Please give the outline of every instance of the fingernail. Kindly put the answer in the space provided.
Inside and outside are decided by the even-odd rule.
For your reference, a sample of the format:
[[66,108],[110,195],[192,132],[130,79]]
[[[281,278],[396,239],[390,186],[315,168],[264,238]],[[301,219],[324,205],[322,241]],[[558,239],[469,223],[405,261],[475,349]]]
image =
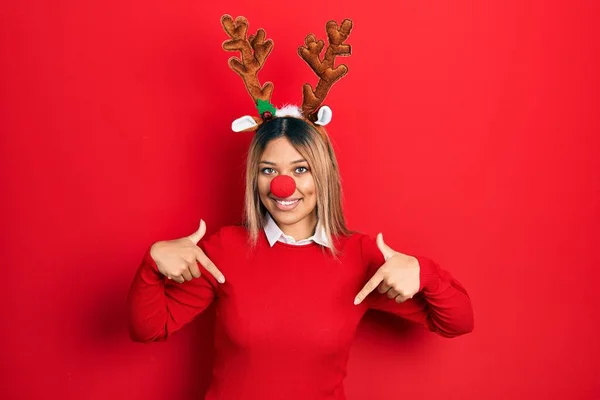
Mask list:
[[357,296],[354,300],[354,305],[356,305],[360,303],[360,300]]
[[225,278],[224,277],[220,277],[218,280],[219,283],[223,284],[225,282]]

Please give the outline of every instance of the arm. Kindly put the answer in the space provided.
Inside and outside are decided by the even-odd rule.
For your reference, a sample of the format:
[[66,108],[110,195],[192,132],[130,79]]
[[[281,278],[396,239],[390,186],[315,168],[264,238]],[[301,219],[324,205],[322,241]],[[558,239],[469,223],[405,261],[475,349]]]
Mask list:
[[[200,277],[181,283],[168,279],[158,271],[158,267],[149,250],[148,249],[138,269],[129,291],[128,300],[128,313],[130,337],[135,341],[144,342],[165,340],[170,335],[181,328],[209,306],[215,298],[218,284],[215,278],[204,269]],[[219,234],[215,234],[200,242],[199,247],[210,257],[217,251],[220,246]]]
[[[419,288],[417,293],[411,298],[399,303],[385,295],[373,290],[365,299],[368,307],[394,314],[420,324],[444,337],[455,337],[472,331],[474,322],[471,300],[463,286],[446,271],[442,269],[434,262],[424,257],[412,257],[418,262],[419,272]],[[373,276],[386,261],[382,253],[373,239],[365,236],[363,243],[363,261],[367,267],[369,277]]]

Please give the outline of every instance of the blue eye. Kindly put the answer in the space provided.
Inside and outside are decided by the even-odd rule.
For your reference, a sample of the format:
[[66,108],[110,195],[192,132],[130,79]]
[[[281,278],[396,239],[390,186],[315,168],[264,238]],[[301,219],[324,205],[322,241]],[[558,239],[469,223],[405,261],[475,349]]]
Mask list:
[[261,169],[261,172],[265,174],[270,175],[274,173],[274,169],[269,167],[266,167]]
[[[276,172],[273,168],[269,167],[265,167],[260,169],[260,172],[266,175],[274,175]],[[309,171],[309,168],[305,166],[300,166],[302,167],[296,167],[294,171],[297,174],[303,174]]]

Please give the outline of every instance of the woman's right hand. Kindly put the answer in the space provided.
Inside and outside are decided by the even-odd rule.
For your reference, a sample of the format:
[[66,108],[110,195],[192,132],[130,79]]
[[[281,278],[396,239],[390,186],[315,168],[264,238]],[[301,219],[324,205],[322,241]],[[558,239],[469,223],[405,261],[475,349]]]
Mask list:
[[168,278],[180,283],[201,277],[201,273],[198,262],[221,283],[225,282],[224,276],[197,244],[204,235],[206,231],[206,224],[202,219],[198,230],[189,236],[178,239],[166,241],[160,241],[153,244],[150,250],[150,254],[157,265],[159,272]]

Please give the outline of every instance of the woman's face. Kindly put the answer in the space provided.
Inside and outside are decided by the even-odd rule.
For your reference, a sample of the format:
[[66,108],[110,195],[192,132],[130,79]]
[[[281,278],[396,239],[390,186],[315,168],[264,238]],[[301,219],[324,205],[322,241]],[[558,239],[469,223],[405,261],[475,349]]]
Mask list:
[[[292,145],[286,137],[281,137],[268,143],[259,161],[258,184],[259,195],[262,203],[279,225],[293,225],[299,222],[311,224],[316,222],[316,192],[313,177],[308,163]],[[271,180],[280,175],[287,175],[294,179],[296,186],[295,193],[284,199],[278,198],[270,192]],[[285,200],[284,204],[279,200]]]

